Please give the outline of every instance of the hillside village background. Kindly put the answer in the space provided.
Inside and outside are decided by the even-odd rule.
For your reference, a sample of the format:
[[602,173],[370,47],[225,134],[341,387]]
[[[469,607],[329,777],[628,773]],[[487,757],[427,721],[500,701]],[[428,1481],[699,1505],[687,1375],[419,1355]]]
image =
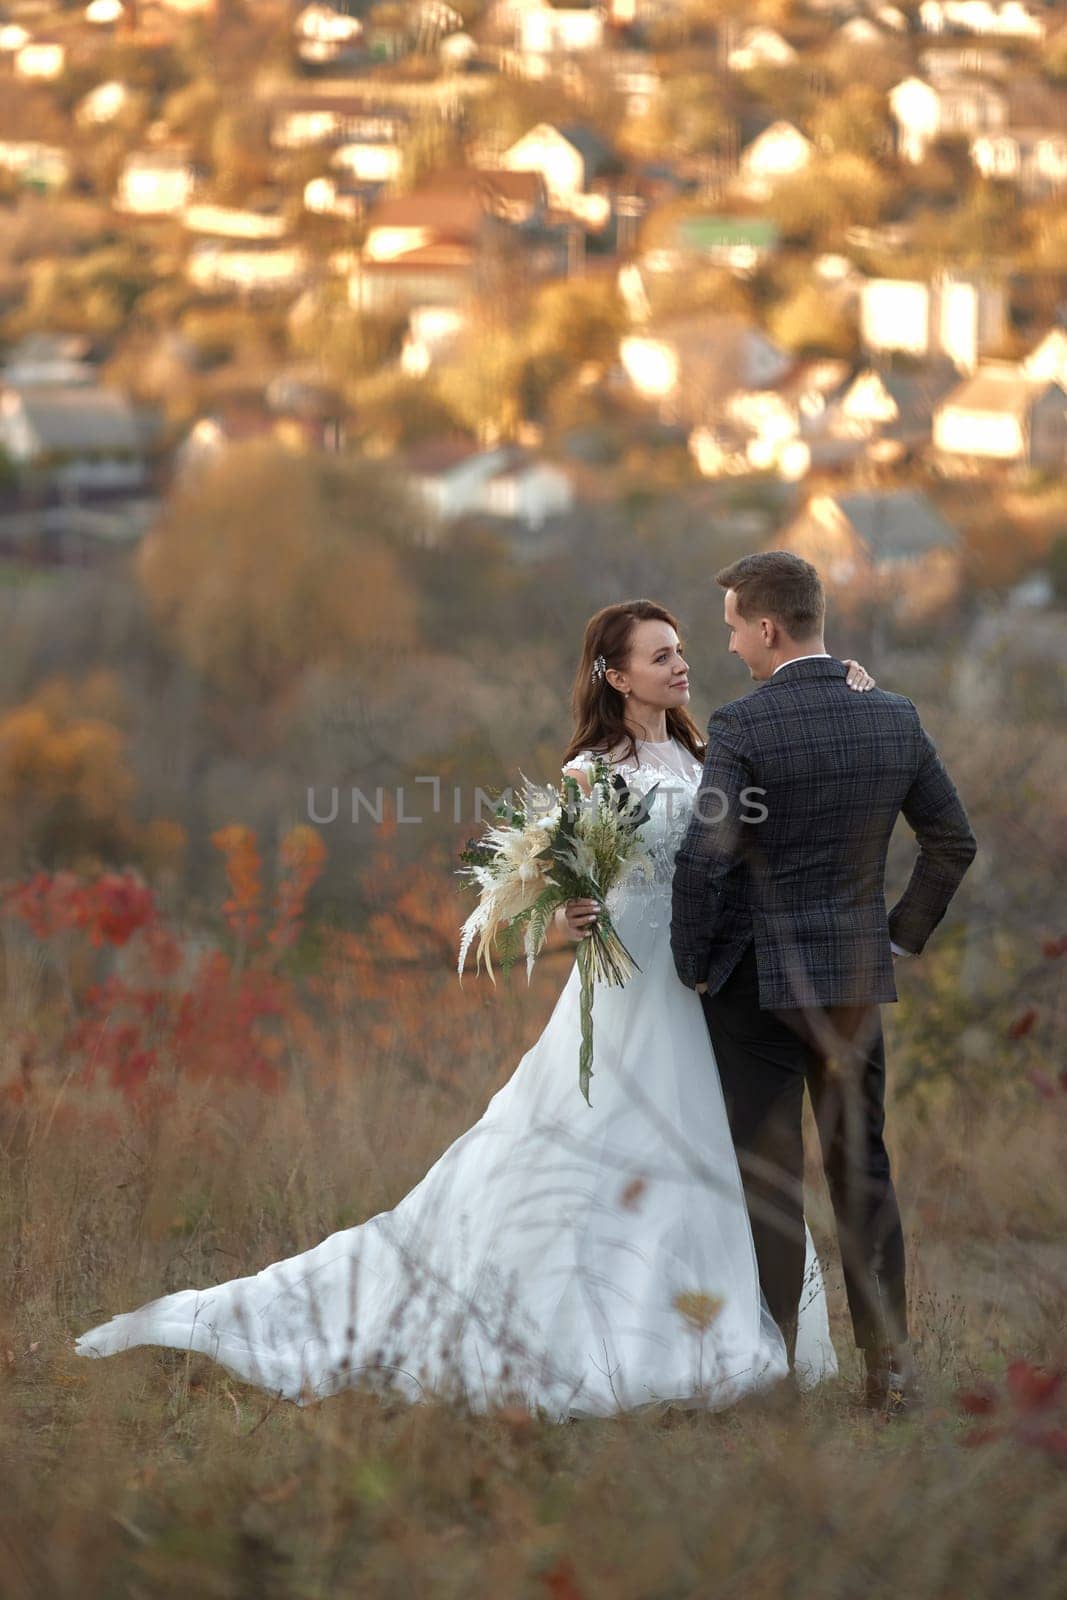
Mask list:
[[[175,866],[192,893],[213,859],[209,835],[236,818],[272,838],[357,784],[387,792],[428,772],[506,783],[520,757],[555,770],[578,631],[588,611],[623,592],[656,593],[684,613],[700,697],[740,692],[723,652],[710,575],[742,548],[787,545],[816,560],[832,592],[831,642],[965,718],[1002,714],[1018,693],[1055,706],[1067,559],[1067,30],[1057,8],[1014,0],[896,6],[821,0],[617,0],[612,8],[558,9],[535,0],[338,6],[242,0],[8,0],[0,10],[0,584],[7,642],[0,679],[0,855],[5,870],[106,861]],[[339,912],[373,853],[367,828],[330,829]],[[437,806],[422,820],[444,836],[448,820]]]

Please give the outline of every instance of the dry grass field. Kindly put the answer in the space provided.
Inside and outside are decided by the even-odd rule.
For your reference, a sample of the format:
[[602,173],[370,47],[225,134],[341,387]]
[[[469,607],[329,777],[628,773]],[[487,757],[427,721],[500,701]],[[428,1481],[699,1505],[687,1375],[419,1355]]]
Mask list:
[[[204,1358],[144,1349],[92,1364],[72,1353],[75,1333],[163,1291],[245,1274],[395,1203],[479,1112],[541,1026],[564,971],[561,957],[491,997],[427,955],[436,932],[428,915],[416,940],[382,925],[319,954],[257,1013],[260,1071],[238,1080],[208,1066],[236,1048],[233,1018],[202,983],[187,985],[207,1019],[182,1045],[156,1020],[159,1062],[145,1083],[129,1076],[133,1035],[104,1071],[101,1038],[82,1028],[80,1054],[60,1049],[71,1019],[92,1006],[84,931],[35,938],[5,923],[7,1049],[0,1109],[0,1589],[5,1600],[126,1596],[329,1596],[629,1600],[711,1597],[1061,1597],[1067,1583],[1067,1381],[1067,1245],[1067,1094],[1051,1060],[1061,1020],[1045,989],[1033,1014],[990,1023],[985,1071],[921,1078],[914,1055],[952,1056],[951,949],[890,1021],[895,1080],[919,1082],[891,1106],[892,1141],[911,1252],[914,1329],[930,1404],[919,1419],[889,1423],[862,1411],[825,1191],[813,1170],[811,1222],[826,1261],[841,1374],[786,1416],[756,1402],[722,1414],[634,1416],[562,1426],[513,1408],[480,1417],[453,1403],[402,1404],[355,1391],[302,1409],[241,1384]],[[442,877],[438,903],[424,882],[414,903],[454,919],[453,887]],[[120,947],[128,1001],[147,922]],[[254,950],[225,969],[231,991],[255,968]],[[1050,986],[1063,963],[1053,948],[1036,970]],[[367,966],[370,944],[388,957],[388,980]]]

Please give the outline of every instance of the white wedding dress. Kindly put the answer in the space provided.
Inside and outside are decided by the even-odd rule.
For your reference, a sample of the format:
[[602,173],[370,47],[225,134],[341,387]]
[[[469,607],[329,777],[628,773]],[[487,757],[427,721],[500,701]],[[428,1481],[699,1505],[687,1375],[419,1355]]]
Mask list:
[[[394,1209],[332,1235],[309,1251],[216,1287],[173,1293],[87,1332],[76,1343],[79,1354],[103,1357],[144,1343],[205,1352],[241,1378],[299,1402],[361,1382],[414,1399],[433,1393],[459,1398],[478,1411],[509,1401],[542,1408],[555,1420],[665,1403],[720,1408],[786,1373],[783,1338],[762,1303],[752,1241],[716,1066],[698,997],[675,976],[669,944],[672,862],[688,820],[701,768],[686,750],[672,741],[642,747],[626,774],[635,791],[660,783],[643,836],[653,851],[654,878],[623,885],[608,898],[615,925],[640,969],[623,989],[596,988],[591,1110],[578,1090],[579,976],[573,970],[543,1032],[476,1124],[457,1139]],[[836,1372],[820,1270],[810,1242],[797,1350],[798,1379],[808,1386]]]

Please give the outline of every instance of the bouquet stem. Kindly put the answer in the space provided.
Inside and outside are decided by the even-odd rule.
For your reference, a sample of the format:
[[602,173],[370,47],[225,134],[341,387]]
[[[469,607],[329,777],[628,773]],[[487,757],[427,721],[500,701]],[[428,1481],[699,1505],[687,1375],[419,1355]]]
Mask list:
[[640,969],[619,937],[606,911],[602,908],[588,936],[579,942],[577,952],[580,986],[580,1028],[579,1083],[580,1090],[590,1107],[589,1084],[592,1074],[593,1037],[592,1012],[595,984],[599,981],[611,987],[622,987],[633,972]]

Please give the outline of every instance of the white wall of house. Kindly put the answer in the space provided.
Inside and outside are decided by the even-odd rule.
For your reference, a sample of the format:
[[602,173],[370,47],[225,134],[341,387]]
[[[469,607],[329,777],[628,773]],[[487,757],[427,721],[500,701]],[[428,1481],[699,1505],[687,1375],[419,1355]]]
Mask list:
[[1005,337],[1007,309],[1003,287],[944,277],[929,285],[913,280],[871,279],[862,286],[860,297],[861,338],[865,348],[874,352],[897,351],[915,356],[944,353],[962,370],[974,371],[980,357]]
[[449,520],[482,508],[482,491],[487,480],[504,465],[506,458],[504,451],[493,450],[477,454],[441,473],[414,475],[413,482],[429,509],[443,520]]
[[56,42],[32,41],[23,46],[15,56],[14,67],[16,75],[28,80],[53,81],[59,78],[65,69],[66,61],[66,51],[64,46]]
[[331,164],[349,172],[360,181],[372,183],[388,183],[397,179],[401,172],[403,161],[403,152],[396,143],[355,141],[340,145],[331,157]]
[[24,464],[32,460],[41,453],[41,443],[30,423],[16,393],[11,390],[0,395],[0,446],[8,457],[17,464]]
[[793,124],[780,120],[762,132],[743,152],[740,163],[742,173],[753,178],[771,180],[792,175],[804,169],[810,163],[815,147]]
[[1008,119],[1008,105],[1004,93],[996,86],[976,79],[948,80],[932,85],[917,77],[909,77],[894,87],[889,96],[890,109],[897,126],[897,146],[902,159],[915,163],[922,162],[932,142],[947,136],[967,137],[1004,128]]
[[500,166],[508,170],[541,173],[550,197],[558,203],[567,204],[585,189],[586,180],[584,159],[579,151],[555,129],[547,124],[539,124],[519,139],[500,159]]
[[1047,31],[1047,23],[1041,10],[1020,0],[939,0],[924,0],[919,9],[920,23],[924,31],[937,35],[952,31],[960,31],[978,35],[1043,40]]
[[204,243],[195,247],[188,260],[186,270],[189,281],[203,290],[224,289],[278,291],[302,287],[308,276],[308,264],[303,250],[296,246],[260,251]]
[[602,49],[604,41],[604,13],[596,8],[574,10],[554,9],[546,5],[542,8],[528,9],[521,14],[518,20],[518,46],[524,54],[543,55],[566,52],[582,52]]
[[129,158],[120,176],[116,201],[119,209],[139,215],[167,215],[183,211],[197,189],[195,173],[190,165],[154,163],[150,158],[133,156]]
[[978,412],[945,404],[934,414],[933,441],[936,448],[949,454],[980,457],[992,460],[1013,461],[1024,459],[1026,451],[1026,429],[1020,418],[1008,413]]
[[917,356],[926,355],[931,345],[930,288],[925,284],[917,281],[874,279],[862,285],[860,300],[860,318],[862,343],[870,351],[898,351]]
[[548,463],[541,462],[492,478],[486,483],[482,497],[484,509],[492,514],[516,519],[531,527],[539,527],[551,516],[564,514],[573,507],[575,497],[572,485],[566,474]]
[[433,242],[436,236],[433,228],[414,226],[377,226],[370,229],[365,241],[363,254],[366,260],[381,261],[393,260],[403,255]]

